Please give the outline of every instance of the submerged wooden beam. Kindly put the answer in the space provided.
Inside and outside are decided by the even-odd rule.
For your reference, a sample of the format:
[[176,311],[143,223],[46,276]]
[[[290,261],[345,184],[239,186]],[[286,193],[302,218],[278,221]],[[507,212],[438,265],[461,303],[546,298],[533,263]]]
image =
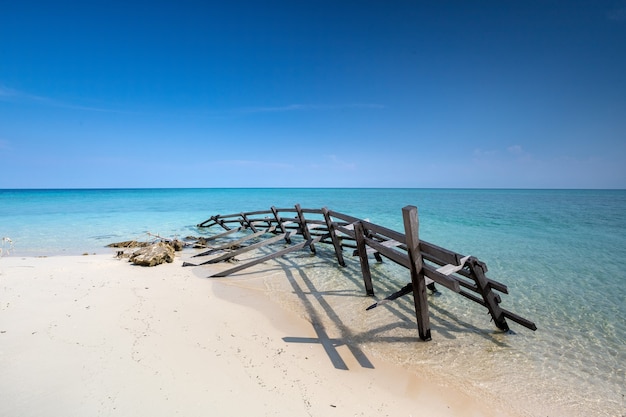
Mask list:
[[469,262],[470,268],[473,274],[486,306],[488,309],[496,326],[503,331],[508,331],[509,328],[502,310],[499,306],[499,300],[493,292],[491,288],[488,284],[487,280],[484,274],[485,269],[482,263],[475,258],[470,258]]
[[257,258],[251,261],[242,264],[224,271],[219,272],[211,275],[208,277],[224,277],[230,275],[234,273],[250,267],[284,255],[293,251],[301,249],[313,243],[319,242],[323,237],[321,236],[313,239],[310,239],[298,244],[293,245],[281,250],[271,254]]
[[207,241],[209,241],[225,237],[229,235],[240,231],[245,230],[245,227],[238,227],[238,228],[225,231],[225,232],[204,238]]
[[501,309],[504,315],[504,316],[521,325],[531,330],[536,331],[537,327],[535,323],[520,316],[512,312],[505,309]]
[[224,261],[226,261],[244,253],[260,248],[281,240],[285,238],[286,233],[282,233],[273,237],[257,243],[243,247],[234,251],[227,252],[203,262],[198,265],[212,264]]
[[239,245],[247,241],[263,235],[272,232],[277,228],[273,226],[269,228],[246,236],[241,238],[219,246],[210,249],[199,254],[194,255],[194,257],[197,257],[209,255],[218,251],[228,249]]

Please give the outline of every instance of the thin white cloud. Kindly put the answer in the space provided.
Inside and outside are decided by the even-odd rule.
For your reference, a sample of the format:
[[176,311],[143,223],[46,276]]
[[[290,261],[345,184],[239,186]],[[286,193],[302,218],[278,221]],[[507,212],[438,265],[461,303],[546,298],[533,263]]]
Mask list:
[[521,146],[519,145],[512,145],[507,148],[507,151],[512,154],[519,155],[523,154],[524,152]]
[[329,110],[361,108],[366,109],[381,109],[386,107],[382,105],[370,103],[344,103],[342,104],[324,104],[320,105],[304,104],[292,104],[283,106],[253,107],[241,108],[236,111],[243,113],[272,113],[281,112],[304,111],[322,111]]
[[36,104],[46,106],[62,108],[77,110],[97,112],[118,113],[123,113],[127,114],[130,113],[111,109],[78,105],[61,101],[51,98],[32,94],[22,91],[13,89],[0,85],[0,101],[28,103]]
[[15,101],[36,102],[46,104],[52,104],[55,102],[53,100],[43,97],[34,95],[21,91],[13,89],[0,85],[0,100],[7,101]]
[[484,150],[480,148],[477,148],[473,150],[473,157],[478,159],[487,157],[491,157],[498,154],[498,151],[494,150]]
[[294,111],[303,110],[307,107],[305,105],[297,104],[290,105],[273,107],[253,107],[243,108],[239,109],[240,112],[245,113],[260,113],[271,112],[287,112]]
[[[297,112],[310,111],[325,111],[347,109],[382,109],[386,106],[374,103],[341,103],[339,104],[290,104],[282,106],[269,106],[247,107],[235,108],[229,112],[239,114],[271,113]],[[62,101],[53,98],[31,94],[27,92],[14,89],[4,86],[0,84],[0,101],[16,102],[37,104],[47,106],[87,111],[132,114],[132,112],[122,111],[106,108],[86,106]]]
[[356,169],[357,165],[357,164],[353,162],[349,162],[341,159],[336,155],[332,154],[326,156],[331,162],[334,167],[346,170],[352,170]]
[[497,157],[501,155],[511,155],[517,157],[529,157],[532,155],[525,151],[521,145],[516,144],[509,146],[504,150],[507,152],[502,152],[502,149],[495,149],[485,150],[478,148],[474,149],[473,154],[474,159],[485,159],[490,158]]
[[285,163],[269,162],[253,160],[233,159],[235,160],[222,160],[214,162],[219,165],[226,166],[242,168],[265,169],[290,169],[294,168],[294,165]]

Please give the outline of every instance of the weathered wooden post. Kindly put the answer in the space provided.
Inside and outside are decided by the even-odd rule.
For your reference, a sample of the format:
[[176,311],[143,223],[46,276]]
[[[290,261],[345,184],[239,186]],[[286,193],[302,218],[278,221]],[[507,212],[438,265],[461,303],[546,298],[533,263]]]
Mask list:
[[322,210],[327,227],[328,231],[330,234],[331,238],[335,251],[336,256],[340,266],[345,267],[346,265],[343,257],[341,244],[336,234],[335,227],[332,221],[330,216],[329,211],[326,207],[323,207]]
[[420,249],[419,236],[419,223],[416,206],[407,206],[402,209],[406,237],[407,251],[410,262],[410,267],[411,281],[413,285],[413,292],[419,336],[422,340],[426,341],[431,340],[431,336],[425,278],[423,268],[423,261]]
[[[300,229],[306,241],[311,240],[311,237],[310,232],[307,226],[305,218],[301,207],[300,204],[296,204],[295,207],[298,217],[300,225]],[[310,249],[313,254],[316,254],[315,246],[312,242],[309,246]]]
[[359,220],[358,222],[354,223],[354,231],[358,254],[359,255],[362,273],[366,291],[367,296],[373,296],[374,294],[373,286],[369,266],[366,243],[365,242],[365,236],[364,229],[362,224]]

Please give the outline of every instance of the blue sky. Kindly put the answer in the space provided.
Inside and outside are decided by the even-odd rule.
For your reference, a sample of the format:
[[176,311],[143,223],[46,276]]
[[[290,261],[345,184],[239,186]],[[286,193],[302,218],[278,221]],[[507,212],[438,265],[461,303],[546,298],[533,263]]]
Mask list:
[[330,1],[204,2],[187,0],[142,2],[35,2],[24,0],[0,3],[0,188],[203,187],[425,187],[496,188],[626,188],[626,0],[602,1]]

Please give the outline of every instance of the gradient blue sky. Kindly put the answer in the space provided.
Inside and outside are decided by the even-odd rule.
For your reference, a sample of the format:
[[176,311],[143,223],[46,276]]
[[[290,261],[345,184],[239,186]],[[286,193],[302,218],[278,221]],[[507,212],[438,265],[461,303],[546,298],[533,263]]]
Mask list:
[[0,188],[201,187],[397,187],[626,188],[626,1],[351,1],[266,1],[260,2],[134,1],[37,2],[22,0],[0,2]]

